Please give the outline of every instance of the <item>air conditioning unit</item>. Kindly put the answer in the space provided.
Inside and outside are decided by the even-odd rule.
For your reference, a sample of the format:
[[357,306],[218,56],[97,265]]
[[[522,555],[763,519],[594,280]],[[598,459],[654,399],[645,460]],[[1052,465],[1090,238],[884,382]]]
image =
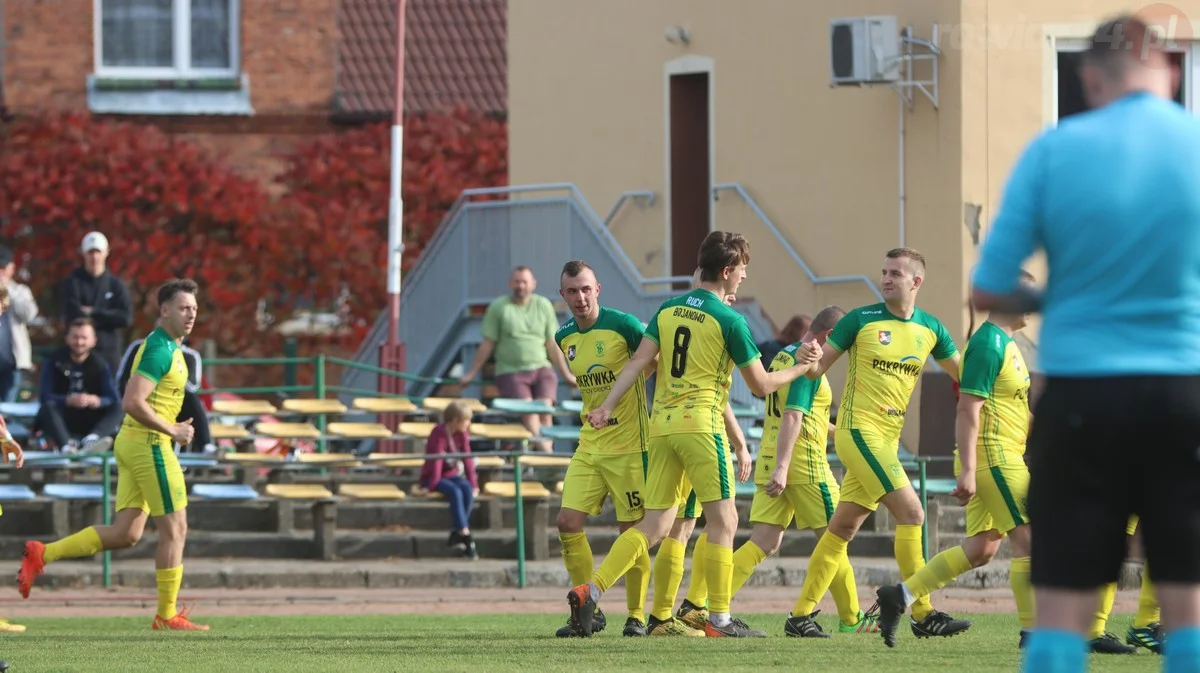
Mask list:
[[884,84],[898,81],[900,77],[900,38],[896,16],[867,16],[830,20],[831,48],[831,80],[834,85]]

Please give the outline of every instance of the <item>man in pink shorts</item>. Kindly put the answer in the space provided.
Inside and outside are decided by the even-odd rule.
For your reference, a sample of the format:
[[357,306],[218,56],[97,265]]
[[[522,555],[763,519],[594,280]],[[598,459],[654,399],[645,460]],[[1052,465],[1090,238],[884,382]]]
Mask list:
[[[542,295],[535,294],[536,281],[529,267],[517,267],[509,278],[510,294],[498,298],[490,304],[483,318],[482,331],[483,338],[472,364],[460,381],[465,386],[471,384],[491,355],[495,355],[496,383],[502,398],[542,400],[550,404],[556,403],[558,378],[553,368],[558,369],[569,384],[575,385],[575,379],[553,337],[560,323],[551,301]],[[522,417],[522,424],[534,435],[539,435],[542,425],[552,425],[551,414],[530,414]],[[546,452],[552,451],[552,442],[538,442],[539,447]]]

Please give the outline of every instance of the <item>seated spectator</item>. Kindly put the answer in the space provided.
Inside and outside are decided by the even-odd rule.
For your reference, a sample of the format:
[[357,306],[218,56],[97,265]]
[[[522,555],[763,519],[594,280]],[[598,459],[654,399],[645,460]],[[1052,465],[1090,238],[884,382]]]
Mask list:
[[96,334],[90,318],[78,318],[69,325],[65,346],[52,353],[42,364],[39,392],[40,408],[34,424],[58,450],[73,453],[81,449],[86,452],[106,451],[110,448],[124,416],[112,373],[106,362],[95,352]]
[[[185,340],[181,347],[188,370],[188,380],[186,384],[182,407],[175,421],[180,423],[191,418],[194,431],[193,442],[187,447],[180,447],[184,452],[190,449],[195,452],[216,453],[216,447],[212,439],[206,410],[198,395],[202,380],[202,359],[200,353],[189,346]],[[130,377],[135,353],[145,338],[139,338],[129,345],[121,358],[117,384],[119,393],[123,396]]]
[[468,521],[478,489],[478,483],[474,459],[464,456],[470,453],[469,434],[472,412],[461,402],[452,402],[444,409],[442,422],[435,426],[426,443],[426,454],[445,454],[445,458],[430,458],[425,460],[420,477],[420,485],[430,491],[438,491],[444,495],[450,506],[453,524],[449,537],[448,546],[461,548],[471,560],[479,559],[475,544],[472,539]]

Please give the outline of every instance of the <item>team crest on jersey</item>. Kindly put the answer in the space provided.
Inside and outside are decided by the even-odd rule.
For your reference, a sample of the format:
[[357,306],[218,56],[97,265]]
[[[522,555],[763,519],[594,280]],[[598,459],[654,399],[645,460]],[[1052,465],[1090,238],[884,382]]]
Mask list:
[[597,341],[595,344],[595,353],[597,357],[603,357],[605,353],[605,346],[603,341]]
[[915,344],[918,349],[922,349],[924,344],[922,336],[919,335],[915,337]]
[[880,344],[884,345],[888,345],[891,343],[892,339],[890,331],[884,330],[878,330],[878,339]]
[[1015,354],[1011,359],[1012,360],[1012,364],[1015,370],[1019,372],[1022,368],[1018,358]]
[[576,353],[576,349],[575,345],[569,345],[567,352],[567,356],[569,360],[574,361]]

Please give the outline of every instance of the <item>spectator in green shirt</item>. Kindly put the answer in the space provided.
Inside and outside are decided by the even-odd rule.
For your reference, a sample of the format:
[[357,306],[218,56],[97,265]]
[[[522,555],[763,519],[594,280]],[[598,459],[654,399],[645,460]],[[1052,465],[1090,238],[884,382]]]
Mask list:
[[[514,269],[509,280],[510,294],[498,298],[490,304],[483,319],[482,330],[483,338],[473,363],[460,380],[463,386],[471,384],[491,355],[495,355],[496,384],[501,397],[528,400],[542,400],[550,404],[555,404],[558,380],[551,363],[571,386],[575,386],[575,379],[554,339],[554,335],[560,324],[550,299],[534,293],[537,281],[529,267],[521,266]],[[522,418],[523,425],[536,436],[540,434],[542,425],[552,425],[552,415],[529,414]],[[537,442],[542,451],[552,452],[552,442]]]

